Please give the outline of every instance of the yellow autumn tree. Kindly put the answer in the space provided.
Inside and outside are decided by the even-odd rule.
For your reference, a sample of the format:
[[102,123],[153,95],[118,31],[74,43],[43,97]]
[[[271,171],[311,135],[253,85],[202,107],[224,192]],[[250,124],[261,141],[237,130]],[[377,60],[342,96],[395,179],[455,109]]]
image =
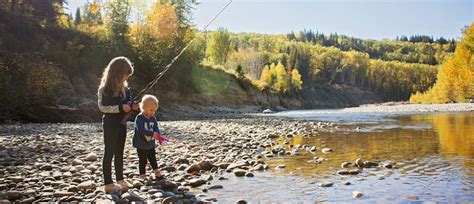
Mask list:
[[268,65],[265,65],[264,69],[263,69],[260,77],[260,81],[266,85],[269,86],[273,85],[272,84],[272,75],[270,69]]
[[460,102],[466,102],[474,97],[474,61],[473,57],[474,51],[474,23],[465,29],[463,38],[461,39],[456,48],[454,55],[445,61],[439,71],[437,77],[437,81],[435,85],[425,93],[420,93],[418,92],[411,96],[410,101],[416,103],[437,103]]
[[146,20],[145,28],[148,33],[157,38],[168,38],[172,36],[176,33],[178,26],[178,21],[175,10],[174,6],[170,4],[166,4],[156,3],[154,7],[151,11]]
[[291,80],[293,87],[297,90],[301,90],[302,88],[303,80],[302,82],[302,77],[298,70],[298,68],[297,70],[296,68],[292,70],[291,75]]
[[288,92],[289,88],[290,88],[289,77],[287,72],[285,68],[280,61],[276,66],[275,69],[275,75],[276,81],[274,85],[274,89],[276,92],[280,92],[284,93]]

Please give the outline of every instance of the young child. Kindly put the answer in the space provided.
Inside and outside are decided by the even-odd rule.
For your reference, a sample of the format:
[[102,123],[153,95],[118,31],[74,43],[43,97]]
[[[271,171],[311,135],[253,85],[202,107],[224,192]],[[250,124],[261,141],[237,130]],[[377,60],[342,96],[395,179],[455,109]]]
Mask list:
[[[105,145],[103,157],[103,172],[105,185],[104,190],[107,193],[114,192],[119,190],[134,187],[123,179],[123,155],[126,136],[126,126],[120,123],[122,119],[131,109],[138,110],[138,105],[128,105],[131,100],[131,96],[129,88],[127,86],[127,80],[133,73],[133,68],[129,59],[122,57],[117,57],[112,59],[104,71],[98,90],[98,106],[103,115],[103,121],[104,145]],[[113,184],[111,173],[111,165],[113,157],[117,182],[119,185]]]
[[160,132],[155,114],[159,107],[159,103],[158,99],[154,96],[150,95],[146,95],[142,97],[142,101],[140,104],[140,108],[141,112],[136,116],[135,122],[135,126],[133,140],[133,145],[137,150],[138,155],[139,159],[139,168],[140,178],[146,179],[146,170],[145,166],[148,160],[152,168],[157,179],[162,179],[163,177],[158,167],[155,154],[156,154],[155,147],[156,143],[155,138],[161,137]]

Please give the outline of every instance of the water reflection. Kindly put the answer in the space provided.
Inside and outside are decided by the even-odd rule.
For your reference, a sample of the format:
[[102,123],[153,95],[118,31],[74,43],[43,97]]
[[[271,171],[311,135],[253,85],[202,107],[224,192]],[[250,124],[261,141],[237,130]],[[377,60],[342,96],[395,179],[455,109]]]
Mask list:
[[[352,190],[362,190],[368,195],[361,199],[369,202],[406,201],[407,197],[415,196],[422,201],[448,202],[457,201],[470,202],[474,201],[474,112],[451,114],[428,114],[406,115],[392,117],[388,120],[381,121],[377,124],[366,124],[359,129],[366,130],[371,129],[375,131],[344,131],[332,133],[323,133],[310,137],[299,136],[281,139],[277,142],[288,150],[292,150],[289,145],[300,145],[315,146],[320,149],[315,153],[304,151],[297,155],[272,158],[265,161],[272,166],[284,164],[288,167],[282,170],[271,169],[268,173],[255,175],[259,178],[242,179],[231,177],[230,181],[235,187],[226,186],[224,190],[209,193],[218,197],[227,197],[230,201],[245,198],[255,201],[317,201],[350,202],[354,201],[350,194]],[[359,176],[337,176],[336,171],[341,169],[340,164],[346,161],[353,162],[356,158],[361,158],[382,163],[395,162],[397,167],[393,170],[383,169],[365,170]],[[317,187],[317,182],[332,181],[336,184],[330,188]],[[322,157],[327,160],[320,164],[308,163],[315,157]],[[320,151],[322,147],[331,147],[335,152],[326,155]],[[346,187],[341,183],[346,180],[350,180],[354,184]],[[355,126],[346,127],[353,130]],[[288,145],[283,141],[288,139]]]

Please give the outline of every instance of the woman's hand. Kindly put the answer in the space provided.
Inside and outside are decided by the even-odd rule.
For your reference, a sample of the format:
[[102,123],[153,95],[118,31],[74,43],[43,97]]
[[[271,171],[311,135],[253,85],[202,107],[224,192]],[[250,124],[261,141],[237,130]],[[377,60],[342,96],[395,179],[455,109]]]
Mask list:
[[139,103],[137,101],[134,101],[133,105],[132,103],[132,109],[136,111],[137,110],[139,109]]
[[130,112],[131,108],[130,105],[126,104],[123,104],[122,107],[123,111],[126,113]]

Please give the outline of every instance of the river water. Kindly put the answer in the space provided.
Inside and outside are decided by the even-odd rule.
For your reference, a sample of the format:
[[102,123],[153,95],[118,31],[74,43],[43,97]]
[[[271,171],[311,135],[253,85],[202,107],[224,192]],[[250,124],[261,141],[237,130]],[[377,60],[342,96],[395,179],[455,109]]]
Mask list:
[[[310,203],[317,201],[340,203],[345,202],[394,202],[398,203],[425,202],[474,202],[474,112],[438,113],[375,113],[377,112],[329,114],[319,111],[290,111],[276,115],[302,120],[333,121],[338,123],[340,131],[328,132],[319,132],[315,135],[304,137],[300,135],[290,138],[278,138],[278,142],[290,151],[290,145],[299,145],[316,146],[320,149],[326,147],[333,149],[333,153],[325,154],[320,151],[313,153],[304,150],[298,155],[284,156],[265,159],[272,168],[264,173],[257,173],[251,178],[239,178],[229,175],[227,181],[213,181],[213,184],[223,184],[223,189],[209,191],[208,196],[216,197],[219,203],[234,202],[241,199],[253,203],[295,203],[299,202]],[[381,164],[394,163],[394,169],[380,168],[364,169],[360,175],[346,176],[335,174],[341,168],[341,162],[353,162],[358,158],[373,161]],[[315,157],[326,158],[320,165],[309,161]],[[352,191],[360,191],[365,195],[360,198],[352,198]],[[334,182],[333,187],[319,187],[320,182]],[[282,169],[275,169],[274,167],[281,164],[287,165]],[[351,185],[344,185],[349,181]]]

